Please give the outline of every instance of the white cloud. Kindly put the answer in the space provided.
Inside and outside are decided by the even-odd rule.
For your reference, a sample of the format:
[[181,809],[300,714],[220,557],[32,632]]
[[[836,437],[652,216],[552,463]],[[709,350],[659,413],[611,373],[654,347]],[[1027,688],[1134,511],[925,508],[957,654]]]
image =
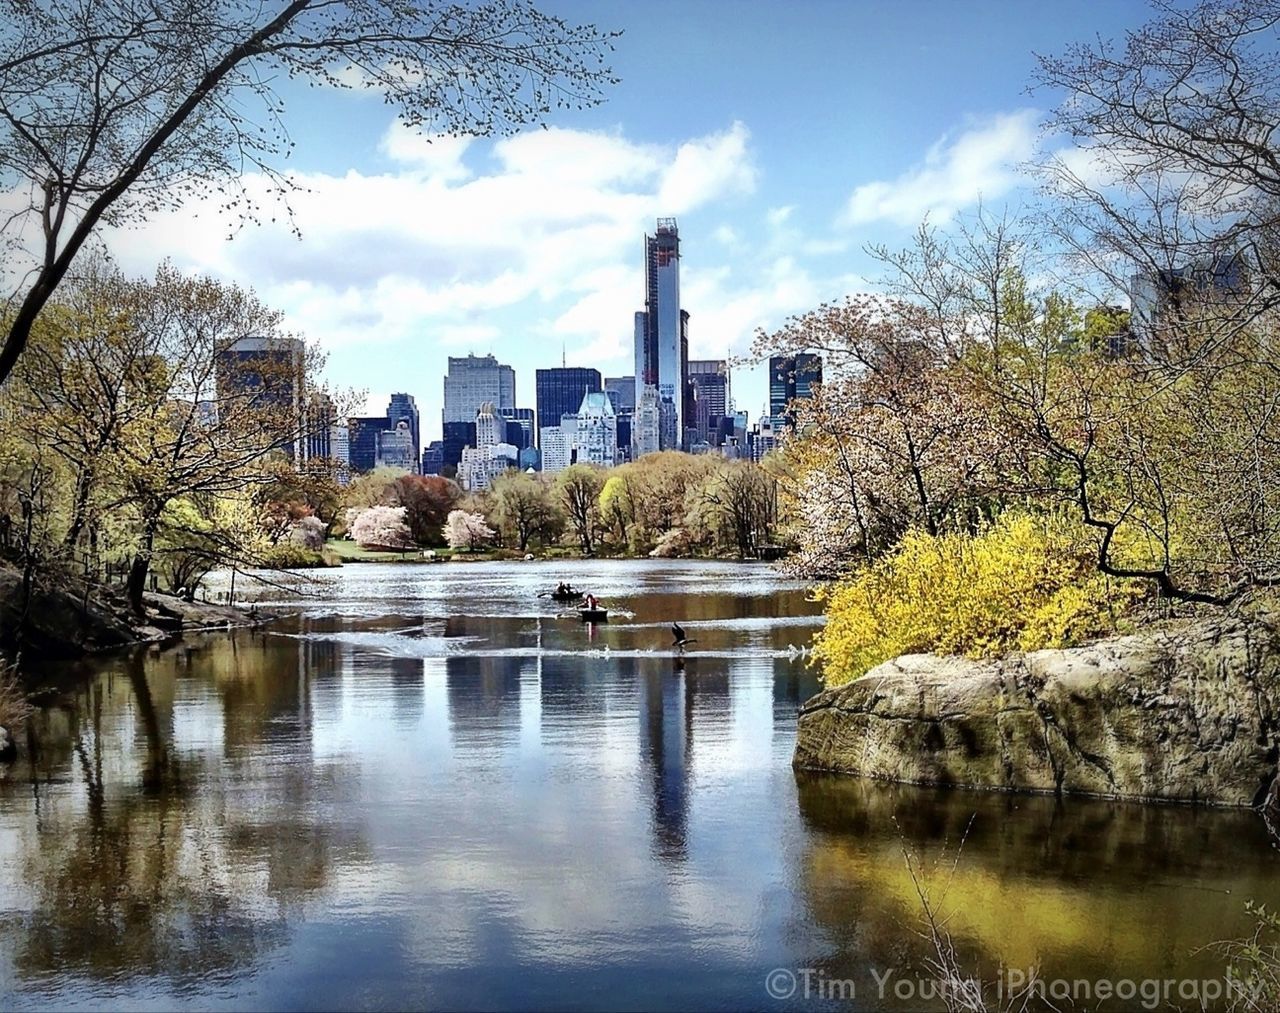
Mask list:
[[1019,183],[1017,165],[1033,155],[1039,116],[1037,110],[1027,109],[996,116],[973,126],[953,138],[945,136],[933,145],[922,162],[891,181],[876,181],[858,186],[850,197],[844,215],[845,224],[856,225],[883,221],[911,227],[928,215],[935,221],[945,221],[963,208],[983,199],[997,199]]
[[674,160],[664,174],[657,200],[666,214],[678,215],[702,205],[714,197],[730,194],[749,194],[754,192],[757,173],[748,151],[749,131],[743,123],[735,122],[728,131],[686,142],[679,147]]
[[616,131],[538,130],[493,142],[417,134],[393,123],[379,142],[385,168],[297,174],[290,204],[302,241],[290,234],[284,209],[272,203],[266,178],[246,175],[243,185],[278,221],[240,229],[218,215],[213,199],[158,216],[138,230],[108,232],[109,243],[126,270],[146,274],[167,254],[184,270],[201,271],[254,287],[265,302],[284,311],[287,325],[331,350],[340,370],[366,368],[365,346],[394,349],[386,368],[433,409],[446,354],[490,351],[521,366],[539,341],[554,347],[546,360],[558,361],[561,341],[576,358],[624,368],[631,352],[631,320],[643,301],[640,239],[659,216],[686,214],[753,191],[757,177],[746,125],[737,122],[722,130],[669,145],[637,144]]

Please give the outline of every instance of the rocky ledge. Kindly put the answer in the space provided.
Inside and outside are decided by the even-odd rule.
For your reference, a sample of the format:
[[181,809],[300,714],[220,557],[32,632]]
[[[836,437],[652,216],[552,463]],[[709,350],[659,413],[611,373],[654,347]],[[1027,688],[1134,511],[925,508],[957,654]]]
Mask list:
[[801,708],[794,762],[796,768],[834,771],[899,782],[1247,806],[1271,800],[1280,749],[1277,709],[1280,698],[1280,627],[1275,618],[1252,615],[1189,622],[1071,649],[1047,650],[986,660],[911,654],[883,664],[853,682],[818,694]]
[[[0,644],[39,656],[74,656],[132,644],[164,641],[187,632],[254,625],[258,617],[237,607],[189,601],[170,595],[149,593],[144,596],[145,616],[134,616],[123,599],[95,589],[86,594],[58,588],[36,587],[26,613],[26,621],[21,624],[21,575],[12,570],[0,569]],[[15,642],[21,625],[21,643]]]

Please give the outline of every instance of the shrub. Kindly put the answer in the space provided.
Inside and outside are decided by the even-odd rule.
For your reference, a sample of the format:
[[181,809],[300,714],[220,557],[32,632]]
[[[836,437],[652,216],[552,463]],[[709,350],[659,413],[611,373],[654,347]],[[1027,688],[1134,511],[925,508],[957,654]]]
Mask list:
[[1095,547],[1086,529],[1061,517],[1007,514],[978,535],[956,534],[932,535],[916,530],[909,531],[895,551],[825,592],[828,624],[815,640],[815,658],[824,664],[827,685],[838,685],[858,677],[885,660],[907,653],[958,653],[976,657],[1011,651],[1067,646],[1115,628],[1115,618],[1133,604],[1142,589],[1135,582],[1111,582],[1094,569]]

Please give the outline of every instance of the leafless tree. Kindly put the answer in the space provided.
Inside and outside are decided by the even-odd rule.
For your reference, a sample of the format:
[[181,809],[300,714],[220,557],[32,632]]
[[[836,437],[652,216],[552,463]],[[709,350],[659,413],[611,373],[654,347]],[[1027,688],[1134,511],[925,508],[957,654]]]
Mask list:
[[603,60],[614,35],[538,12],[527,0],[496,0],[472,5],[423,0],[294,0],[266,5],[255,0],[0,0],[0,195],[4,195],[0,243],[5,271],[0,308],[0,383],[8,377],[27,342],[34,322],[100,224],[138,221],[161,207],[176,205],[194,193],[215,190],[239,221],[259,219],[261,197],[242,183],[244,173],[261,173],[271,197],[285,198],[292,185],[278,164],[293,146],[285,128],[279,82],[291,78],[326,87],[377,89],[409,125],[441,133],[491,135],[541,120],[556,107],[595,105],[613,79]]
[[1275,0],[1205,0],[1190,7],[1168,0],[1152,0],[1155,18],[1119,42],[1105,39],[1069,46],[1061,55],[1039,56],[1038,85],[1066,94],[1045,128],[1048,136],[1068,135],[1077,146],[1044,158],[1040,172],[1053,201],[1046,222],[1088,265],[1125,291],[1134,273],[1159,274],[1217,258],[1236,257],[1247,272],[1248,299],[1220,303],[1218,336],[1250,323],[1255,315],[1280,303],[1277,231],[1280,227],[1280,56],[1280,3]]

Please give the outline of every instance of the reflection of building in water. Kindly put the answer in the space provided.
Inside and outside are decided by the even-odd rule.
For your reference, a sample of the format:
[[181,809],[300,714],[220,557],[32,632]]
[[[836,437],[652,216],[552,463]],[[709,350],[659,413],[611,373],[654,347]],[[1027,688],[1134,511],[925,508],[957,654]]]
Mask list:
[[[519,734],[520,714],[520,659],[459,653],[447,657],[445,662],[449,719],[455,742],[460,746],[481,744],[496,746]],[[478,642],[501,642],[510,635],[509,620],[486,617],[452,617],[446,621],[445,637],[476,637]]]
[[640,748],[642,762],[648,766],[652,785],[653,830],[657,852],[663,859],[682,859],[686,857],[692,736],[692,706],[689,677],[684,672],[651,668],[642,674],[639,687]]

